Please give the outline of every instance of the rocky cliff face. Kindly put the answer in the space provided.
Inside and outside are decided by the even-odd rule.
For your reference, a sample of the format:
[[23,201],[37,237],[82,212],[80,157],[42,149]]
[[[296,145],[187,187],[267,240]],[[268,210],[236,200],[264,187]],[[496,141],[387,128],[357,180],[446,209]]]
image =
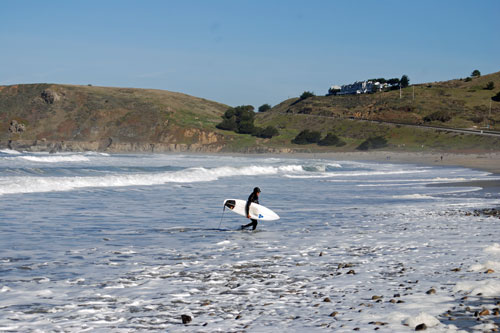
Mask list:
[[220,121],[220,117],[228,107],[225,105],[186,95],[167,91],[40,84],[28,85],[4,86],[0,87],[0,146],[13,149],[33,151],[83,151],[87,150],[117,152],[217,152],[224,148],[226,137],[214,127]]

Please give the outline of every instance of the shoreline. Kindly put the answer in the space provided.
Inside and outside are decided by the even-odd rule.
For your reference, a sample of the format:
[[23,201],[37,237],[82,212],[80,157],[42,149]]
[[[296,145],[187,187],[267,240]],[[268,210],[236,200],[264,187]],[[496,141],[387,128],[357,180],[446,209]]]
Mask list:
[[495,175],[500,175],[500,152],[484,153],[448,153],[426,152],[405,152],[383,151],[370,151],[368,152],[329,152],[287,153],[232,153],[228,152],[210,153],[206,155],[253,156],[291,158],[333,159],[338,160],[361,161],[383,162],[390,163],[402,163],[431,166],[455,167],[462,167],[485,171]]

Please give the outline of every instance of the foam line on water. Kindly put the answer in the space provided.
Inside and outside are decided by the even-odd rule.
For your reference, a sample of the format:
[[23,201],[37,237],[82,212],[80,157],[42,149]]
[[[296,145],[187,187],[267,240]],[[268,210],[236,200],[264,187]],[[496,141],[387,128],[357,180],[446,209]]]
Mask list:
[[45,163],[51,163],[74,162],[88,162],[89,158],[85,156],[81,155],[64,155],[44,156],[23,155],[23,156],[10,157],[6,157],[5,159],[14,160],[24,160],[32,162]]
[[115,174],[103,176],[85,177],[4,177],[0,178],[0,195],[4,194],[27,193],[59,191],[68,191],[81,188],[94,187],[104,188],[109,187],[138,186],[146,186],[159,185],[169,183],[188,183],[214,181],[220,178],[227,177],[246,176],[283,174],[305,172],[300,165],[287,165],[278,167],[270,166],[227,167],[227,166],[209,169],[201,167],[190,168],[179,171],[171,172],[136,174]]

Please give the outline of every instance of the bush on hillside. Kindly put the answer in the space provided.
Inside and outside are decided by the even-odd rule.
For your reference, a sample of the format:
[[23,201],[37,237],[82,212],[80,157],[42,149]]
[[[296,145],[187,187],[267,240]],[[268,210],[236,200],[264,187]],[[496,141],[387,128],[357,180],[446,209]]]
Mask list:
[[471,74],[472,77],[480,77],[481,75],[480,71],[476,69],[477,70],[474,70]]
[[336,147],[344,146],[346,143],[333,133],[328,133],[325,137],[318,142],[318,145],[323,146],[338,146]]
[[235,131],[237,130],[238,126],[238,125],[236,122],[235,117],[232,117],[228,119],[222,119],[224,120],[220,123],[216,125],[216,128],[224,130]]
[[297,144],[306,144],[317,143],[320,141],[321,137],[321,133],[316,131],[303,130],[303,131],[298,134],[291,142]]
[[448,111],[442,110],[438,111],[426,116],[423,120],[426,122],[437,121],[446,122],[452,119],[452,118]]
[[302,100],[306,99],[310,97],[314,97],[316,95],[313,92],[305,91],[301,94],[300,99],[301,100]]
[[268,104],[264,104],[262,105],[258,108],[258,112],[265,112],[270,110],[271,108],[272,107]]
[[237,132],[241,134],[253,134],[255,130],[255,125],[254,127],[253,121],[245,120],[246,121],[241,121],[238,125]]
[[489,81],[485,87],[486,90],[493,90],[495,87],[494,82],[490,81]]
[[498,102],[500,102],[500,92],[498,92],[495,96],[491,97],[492,100]]
[[254,136],[262,138],[271,138],[279,135],[279,131],[274,127],[272,126],[268,126],[265,128],[260,128],[256,127],[253,134]]
[[359,145],[356,149],[359,150],[363,150],[363,151],[371,149],[377,149],[382,148],[387,146],[387,141],[384,137],[380,136],[376,136],[378,137],[371,137],[367,139]]
[[251,134],[253,131],[253,123],[255,115],[253,106],[249,105],[244,105],[228,109],[222,117],[223,121],[215,126],[220,129],[234,131],[240,133]]
[[404,88],[408,87],[409,85],[410,80],[408,76],[407,75],[403,75],[400,81],[401,87]]

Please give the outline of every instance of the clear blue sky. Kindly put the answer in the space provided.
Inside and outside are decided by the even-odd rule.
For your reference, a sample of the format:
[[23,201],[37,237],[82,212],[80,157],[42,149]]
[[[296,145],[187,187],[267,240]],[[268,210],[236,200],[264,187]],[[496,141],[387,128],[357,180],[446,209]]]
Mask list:
[[308,90],[318,94],[325,94],[329,86],[375,77],[400,77],[406,73],[414,83],[446,80],[468,76],[476,68],[484,74],[500,71],[500,0],[460,1],[437,0],[397,1],[293,1],[254,0],[160,1],[91,0],[81,1],[18,1],[0,2],[0,84],[35,83],[44,82],[162,89],[181,92],[232,105],[252,104],[256,107],[264,103],[275,104]]

